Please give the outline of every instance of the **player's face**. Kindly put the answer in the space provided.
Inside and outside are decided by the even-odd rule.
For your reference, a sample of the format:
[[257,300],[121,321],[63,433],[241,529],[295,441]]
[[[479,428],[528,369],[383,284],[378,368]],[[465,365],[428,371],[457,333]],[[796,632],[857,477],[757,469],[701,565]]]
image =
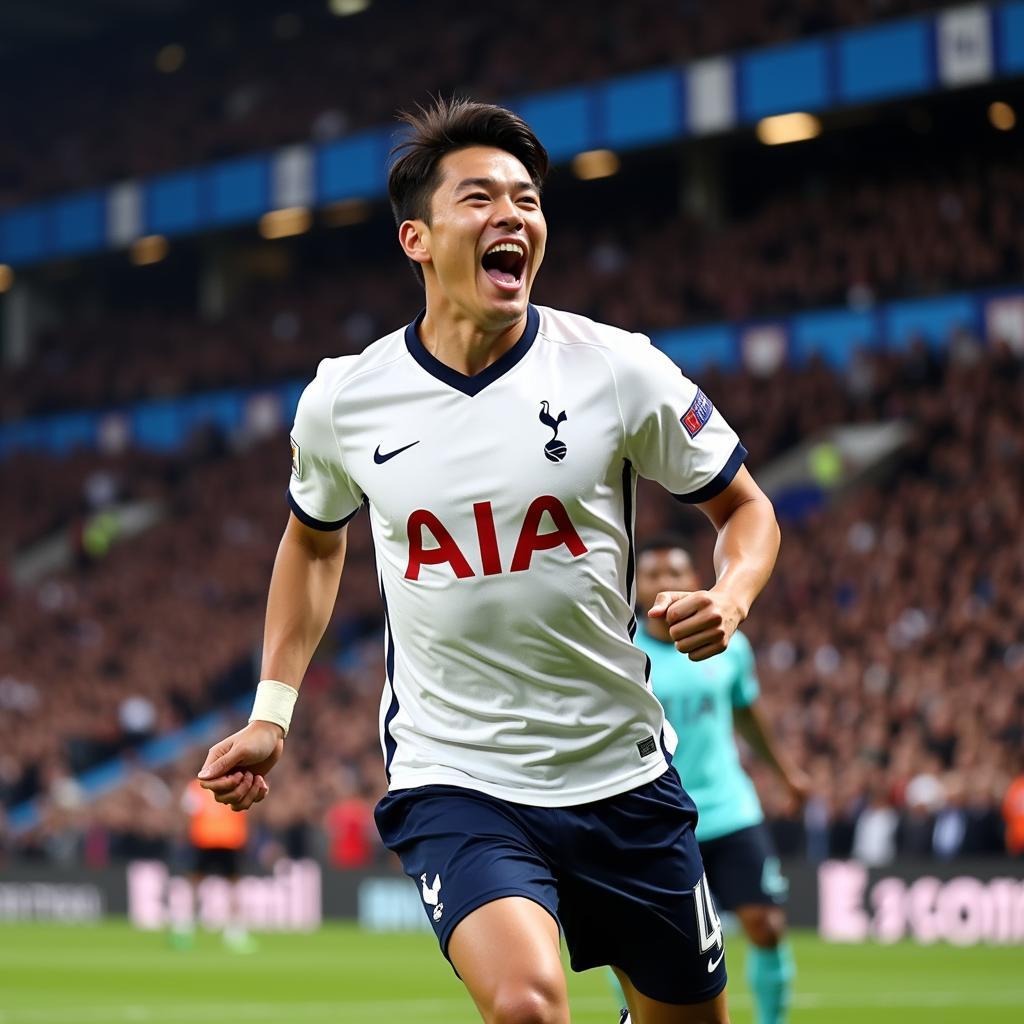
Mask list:
[[515,323],[525,314],[532,284],[544,256],[547,228],[538,193],[521,161],[497,148],[476,146],[450,153],[441,162],[442,179],[432,199],[432,224],[423,227],[423,241],[430,260],[423,265],[426,277],[432,275],[443,296],[482,329],[500,329]]
[[687,553],[679,548],[647,550],[640,558],[637,570],[637,596],[639,607],[646,611],[654,602],[658,593],[665,591],[692,591],[700,589],[698,578]]

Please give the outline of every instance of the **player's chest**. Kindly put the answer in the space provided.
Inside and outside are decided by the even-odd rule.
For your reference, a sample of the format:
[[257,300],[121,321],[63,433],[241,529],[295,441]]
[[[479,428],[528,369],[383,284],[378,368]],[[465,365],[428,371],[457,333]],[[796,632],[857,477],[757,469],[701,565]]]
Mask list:
[[387,522],[402,524],[415,510],[426,510],[443,522],[492,517],[497,524],[523,515],[536,498],[550,496],[567,508],[606,496],[622,472],[622,433],[613,396],[603,396],[584,381],[573,382],[532,375],[513,386],[492,387],[472,397],[445,388],[411,389],[385,401],[367,402],[361,408],[348,405],[337,427],[346,469],[367,496],[377,515]]

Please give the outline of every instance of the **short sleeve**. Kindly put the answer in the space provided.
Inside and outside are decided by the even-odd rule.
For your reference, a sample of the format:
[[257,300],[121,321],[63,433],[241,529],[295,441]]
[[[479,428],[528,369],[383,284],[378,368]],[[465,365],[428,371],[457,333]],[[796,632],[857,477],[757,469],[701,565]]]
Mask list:
[[753,649],[745,635],[737,631],[732,638],[728,650],[734,652],[736,671],[732,686],[732,705],[737,708],[746,708],[759,698],[760,691]]
[[321,364],[317,375],[300,397],[291,434],[292,471],[288,494],[288,502],[296,517],[307,526],[325,531],[340,529],[355,515],[362,503],[362,492],[345,472],[333,424],[333,398],[330,392],[326,360]]
[[616,379],[626,435],[627,456],[641,476],[658,482],[682,502],[695,503],[710,500],[727,487],[746,458],[747,452],[732,429],[707,396],[664,354],[652,346],[647,338],[635,334],[635,346],[619,355],[616,361]]

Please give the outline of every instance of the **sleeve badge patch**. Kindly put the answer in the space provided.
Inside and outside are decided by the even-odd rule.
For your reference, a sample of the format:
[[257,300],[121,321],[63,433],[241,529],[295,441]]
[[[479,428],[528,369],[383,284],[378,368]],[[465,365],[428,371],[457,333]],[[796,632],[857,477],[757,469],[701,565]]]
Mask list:
[[694,398],[686,413],[681,418],[681,422],[690,437],[694,438],[706,424],[710,418],[714,408],[710,399],[704,394],[702,390],[698,389]]
[[300,447],[293,437],[290,437],[291,455],[291,470],[292,476],[296,479],[301,479],[301,456]]

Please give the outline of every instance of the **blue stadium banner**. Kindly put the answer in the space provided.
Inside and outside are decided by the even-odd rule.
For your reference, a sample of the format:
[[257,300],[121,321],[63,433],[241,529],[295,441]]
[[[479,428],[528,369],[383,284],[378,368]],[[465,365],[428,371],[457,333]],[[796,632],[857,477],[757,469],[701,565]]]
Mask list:
[[739,59],[740,111],[743,120],[756,120],[765,116],[796,111],[817,111],[828,107],[834,99],[830,85],[830,60],[834,59],[828,42],[819,39],[752,52]]
[[915,18],[839,35],[838,44],[840,98],[847,103],[874,101],[927,90],[934,85],[936,76],[934,65],[933,20]]
[[203,184],[201,171],[189,170],[158,177],[147,183],[144,192],[144,217],[145,229],[148,234],[173,235],[193,230],[208,222],[208,211],[203,208]]
[[893,302],[886,307],[883,313],[886,337],[890,348],[902,348],[920,337],[933,347],[945,344],[953,331],[966,329],[972,331],[980,330],[981,314],[977,297],[964,293],[933,298]]
[[270,208],[270,158],[265,156],[244,158],[223,162],[210,169],[210,215],[213,222],[220,225],[255,220]]
[[612,148],[628,148],[662,142],[685,133],[683,96],[684,78],[677,69],[663,69],[615,79],[601,88],[604,128],[602,144]]
[[557,161],[570,158],[580,152],[594,148],[598,145],[597,136],[594,130],[594,92],[587,87],[574,87],[538,96],[521,99],[514,104],[514,108],[532,127],[548,151],[552,159]]
[[70,254],[94,250],[103,247],[105,240],[105,195],[98,190],[57,201],[53,206],[54,246],[57,251]]
[[1016,74],[1024,72],[1024,2],[1005,3],[996,14],[996,32],[998,43],[998,67],[1003,74]]
[[876,345],[881,335],[877,314],[873,311],[837,309],[805,313],[792,318],[792,356],[797,363],[802,363],[817,355],[832,366],[842,366],[848,363],[852,352],[860,348],[869,348]]
[[388,131],[377,130],[360,133],[322,147],[318,154],[316,173],[316,199],[321,203],[353,198],[365,198],[381,194],[385,190],[387,155],[391,145],[391,136]]
[[4,217],[0,234],[0,261],[13,264],[35,262],[49,255],[52,246],[49,244],[46,213],[47,209],[42,203],[14,210]]

